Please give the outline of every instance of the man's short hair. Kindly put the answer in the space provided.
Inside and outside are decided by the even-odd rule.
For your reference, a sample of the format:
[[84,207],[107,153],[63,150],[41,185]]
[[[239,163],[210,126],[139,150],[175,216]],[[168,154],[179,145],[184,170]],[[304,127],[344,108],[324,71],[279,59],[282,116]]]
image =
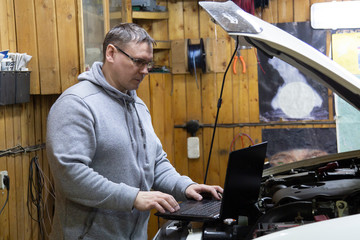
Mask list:
[[134,42],[139,43],[146,42],[150,45],[155,45],[156,43],[154,39],[147,33],[145,29],[144,29],[138,25],[133,23],[121,23],[112,28],[106,35],[103,44],[103,60],[105,63],[105,59],[106,49],[109,44],[114,44],[121,48],[125,47],[129,42]]

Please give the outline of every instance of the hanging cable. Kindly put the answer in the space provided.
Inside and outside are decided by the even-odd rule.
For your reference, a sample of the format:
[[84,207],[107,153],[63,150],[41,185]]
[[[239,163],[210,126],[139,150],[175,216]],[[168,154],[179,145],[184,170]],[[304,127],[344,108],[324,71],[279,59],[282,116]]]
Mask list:
[[263,73],[266,74],[266,73],[263,68],[259,59],[258,54],[256,51],[255,47],[254,49],[254,52],[257,59],[257,62]]
[[[28,212],[32,219],[38,223],[41,239],[44,239],[44,231],[42,223],[43,217],[43,207],[42,192],[44,185],[44,179],[40,169],[37,156],[36,156],[31,159],[31,160],[29,168],[29,176],[28,191],[27,204]],[[36,216],[33,216],[32,209],[34,205],[36,209]]]
[[9,197],[9,191],[7,191],[7,196],[4,204],[0,211],[0,216],[3,211],[8,201]]
[[252,138],[247,134],[243,133],[240,133],[236,135],[233,139],[230,146],[230,152],[235,150],[234,149],[234,148],[236,140],[240,137],[241,138],[242,148],[246,147],[244,145],[243,136],[245,136],[250,140],[252,145],[254,145],[255,144]]
[[8,176],[5,176],[3,180],[3,182],[7,190],[7,196],[4,204],[0,211],[0,216],[3,211],[8,202],[10,189],[10,180]]
[[237,36],[236,44],[235,49],[229,62],[225,71],[223,78],[222,85],[219,98],[218,100],[216,117],[215,118],[214,128],[212,137],[211,142],[208,159],[207,163],[206,172],[205,170],[204,184],[206,184],[207,176],[210,163],[212,150],[215,137],[215,134],[218,120],[219,112],[221,107],[222,101],[222,96],[225,82],[226,76],[227,73],[230,66],[238,49],[239,43],[239,37]]

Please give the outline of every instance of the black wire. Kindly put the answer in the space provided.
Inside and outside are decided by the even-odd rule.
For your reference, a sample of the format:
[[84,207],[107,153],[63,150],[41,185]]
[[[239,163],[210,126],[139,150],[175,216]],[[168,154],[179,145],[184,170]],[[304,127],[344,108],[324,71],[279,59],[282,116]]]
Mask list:
[[[7,188],[7,196],[4,204],[0,211],[0,215],[2,213],[8,201],[9,197],[9,188],[8,186]],[[9,182],[8,185],[9,186]]]
[[213,146],[217,124],[219,113],[222,102],[222,97],[225,81],[226,75],[234,57],[238,49],[239,43],[239,37],[237,36],[236,44],[235,49],[230,60],[223,77],[222,85],[220,95],[218,100],[216,117],[215,118],[214,129],[211,142],[209,154],[204,180],[204,184],[206,184],[207,177],[209,165],[210,164],[211,154]]
[[[31,159],[29,169],[28,195],[27,204],[28,212],[31,218],[38,223],[39,227],[40,234],[42,239],[44,239],[44,233],[42,225],[43,216],[42,211],[43,200],[42,199],[42,192],[44,185],[44,179],[39,166],[38,161],[38,157],[36,156]],[[34,205],[37,211],[37,215],[35,218],[31,212],[33,204]]]
[[31,152],[40,150],[45,148],[45,144],[44,143],[42,144],[25,147],[20,146],[22,145],[18,145],[14,147],[4,150],[0,150],[0,157],[2,157],[10,155],[15,155],[17,154]]

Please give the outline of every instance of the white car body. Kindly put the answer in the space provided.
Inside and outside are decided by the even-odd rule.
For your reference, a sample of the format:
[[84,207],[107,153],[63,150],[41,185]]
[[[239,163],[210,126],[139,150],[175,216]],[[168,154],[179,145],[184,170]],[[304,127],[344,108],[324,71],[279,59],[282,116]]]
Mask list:
[[360,220],[360,214],[354,215],[322,221],[314,223],[306,224],[302,226],[291,228],[260,237],[255,239],[262,240],[294,240],[315,239],[338,240],[342,239],[351,240],[358,240],[359,236],[357,227]]

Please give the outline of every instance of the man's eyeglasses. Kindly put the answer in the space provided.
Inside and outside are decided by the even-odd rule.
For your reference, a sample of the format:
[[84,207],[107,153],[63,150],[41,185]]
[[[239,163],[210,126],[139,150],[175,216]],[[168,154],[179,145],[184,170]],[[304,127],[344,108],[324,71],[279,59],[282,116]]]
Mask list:
[[134,58],[129,55],[118,47],[118,46],[111,44],[112,45],[120,52],[122,53],[130,59],[137,67],[142,68],[145,66],[149,69],[150,69],[154,66],[154,62],[152,61],[147,61],[143,59],[138,58]]

